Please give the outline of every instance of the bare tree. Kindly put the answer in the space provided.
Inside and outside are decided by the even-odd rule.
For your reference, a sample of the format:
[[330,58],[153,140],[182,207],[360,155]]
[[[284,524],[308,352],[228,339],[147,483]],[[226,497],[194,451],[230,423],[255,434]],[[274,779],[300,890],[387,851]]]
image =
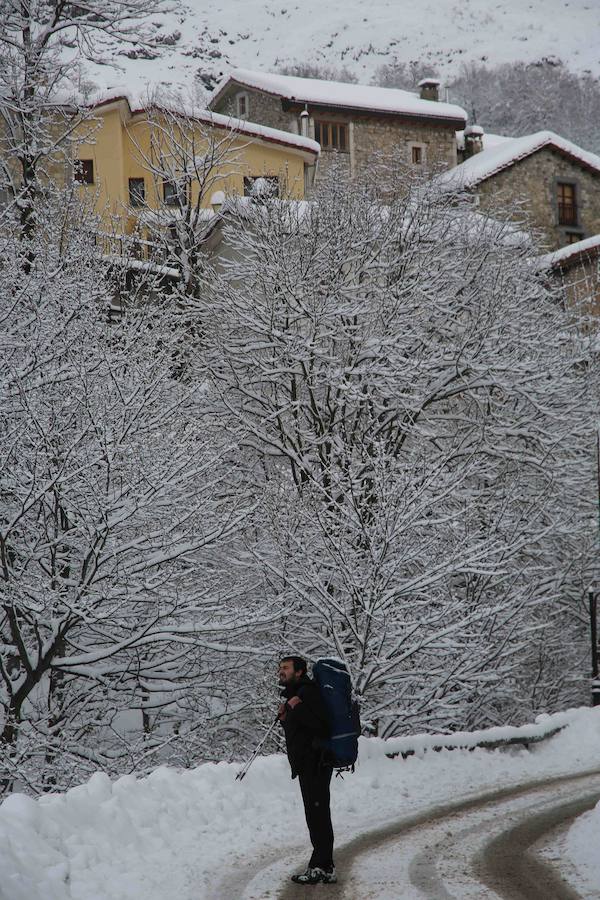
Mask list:
[[89,115],[80,102],[81,62],[86,59],[100,59],[107,42],[143,42],[150,39],[146,25],[149,16],[163,7],[162,0],[115,0],[80,2],[36,0],[0,0],[0,188],[8,197],[7,207],[18,211],[18,222],[22,237],[29,239],[35,227],[36,198],[53,184],[62,184],[73,175],[70,144],[75,132]]
[[[129,305],[119,322],[109,324],[107,314],[112,287],[110,275],[81,226],[80,211],[55,193],[35,214],[38,226],[26,245],[10,228],[0,244],[0,742],[2,791],[17,783],[35,790],[68,784],[98,767],[115,772],[147,767],[158,759],[210,757],[222,747],[228,713],[247,704],[249,686],[242,683],[230,698],[224,688],[223,675],[234,651],[237,661],[252,657],[253,627],[264,618],[246,571],[242,579],[231,560],[238,533],[253,504],[233,464],[231,436],[221,436],[209,414],[207,387],[173,378],[173,363],[187,337],[184,319],[168,297],[156,292],[152,303]],[[23,255],[30,256],[29,269],[23,272]]]
[[396,61],[389,62],[379,66],[373,77],[373,83],[381,87],[396,88],[412,91],[416,91],[420,81],[426,77],[436,77],[439,73],[429,64],[414,60],[407,63]]
[[491,67],[481,64],[464,65],[459,75],[450,86],[452,98],[468,111],[472,121],[483,125],[487,130],[511,136],[519,136],[540,130],[549,129],[563,135],[589,150],[596,152],[600,151],[600,82],[589,73],[580,75],[571,72],[562,62],[544,60],[537,63],[514,63]]
[[182,300],[201,297],[204,271],[207,257],[205,245],[214,217],[210,201],[218,191],[222,203],[228,190],[228,177],[239,173],[246,141],[234,122],[224,123],[222,118],[198,107],[193,96],[185,97],[164,93],[152,95],[147,104],[147,140],[143,143],[131,132],[138,159],[149,174],[150,190],[133,212],[140,216],[141,224],[149,227],[153,243],[157,245],[161,261],[179,271],[182,275],[177,290]]
[[[592,468],[589,456],[589,423],[597,409],[569,316],[534,276],[526,243],[504,221],[478,216],[457,197],[439,196],[434,185],[419,183],[382,206],[375,191],[339,192],[333,184],[311,204],[242,203],[228,233],[237,260],[215,277],[207,314],[200,314],[209,341],[213,381],[220,393],[222,414],[244,430],[243,460],[261,498],[262,520],[251,550],[285,616],[283,639],[310,656],[331,651],[348,661],[369,720],[385,735],[410,727],[452,727],[497,722],[549,705],[571,688],[572,668],[583,645],[577,610],[591,565]],[[568,672],[554,672],[546,694],[533,673],[541,658],[552,669],[552,654],[561,644],[565,620],[576,640]]]

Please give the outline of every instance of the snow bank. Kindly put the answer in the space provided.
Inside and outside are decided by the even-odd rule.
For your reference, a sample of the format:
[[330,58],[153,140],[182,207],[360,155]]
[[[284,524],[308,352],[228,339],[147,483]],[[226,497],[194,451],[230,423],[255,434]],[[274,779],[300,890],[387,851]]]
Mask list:
[[598,887],[600,883],[600,802],[593,810],[577,818],[567,834],[564,848],[566,856],[577,872],[577,884],[579,889],[586,892],[586,897],[598,896]]
[[[36,801],[22,795],[11,795],[0,807],[0,900],[166,900],[204,900],[221,896],[218,881],[269,855],[306,851],[307,842],[297,783],[291,781],[285,756],[259,757],[242,783],[234,779],[240,765],[224,763],[202,765],[190,771],[160,768],[144,779],[129,775],[112,782],[101,773],[64,794],[48,795]],[[364,830],[438,804],[514,783],[592,768],[596,764],[600,733],[600,709],[579,709],[538,722],[534,729],[562,723],[567,727],[548,742],[506,752],[462,749],[391,759],[387,755],[401,740],[362,739],[357,773],[332,783],[334,825],[339,843]]]
[[491,747],[514,743],[533,743],[553,734],[569,725],[572,720],[572,712],[568,711],[550,715],[539,715],[534,723],[521,726],[500,726],[472,732],[453,732],[449,734],[424,734],[388,739],[385,743],[385,754],[413,754],[422,755],[427,751],[445,749],[474,748],[478,746]]

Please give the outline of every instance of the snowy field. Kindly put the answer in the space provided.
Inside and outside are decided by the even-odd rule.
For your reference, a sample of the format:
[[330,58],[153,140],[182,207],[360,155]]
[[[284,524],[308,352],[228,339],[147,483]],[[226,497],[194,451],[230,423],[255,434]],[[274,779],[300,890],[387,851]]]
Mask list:
[[561,58],[576,72],[587,70],[600,75],[600,45],[597,39],[600,20],[599,0],[529,0],[526,4],[513,0],[428,0],[375,0],[367,5],[361,0],[348,0],[343,4],[315,0],[287,3],[280,0],[189,0],[175,5],[176,12],[152,16],[153,26],[161,42],[159,58],[143,59],[143,49],[131,51],[113,47],[105,49],[104,60],[118,68],[103,65],[90,68],[90,79],[100,91],[124,84],[134,91],[143,91],[148,83],[162,83],[177,88],[188,86],[199,71],[216,79],[233,67],[268,70],[293,62],[311,62],[338,68],[345,67],[367,84],[378,67],[393,61],[431,63],[445,79],[457,74],[462,62],[486,62],[489,66],[519,60],[530,62],[546,58]]
[[[238,764],[206,764],[185,772],[161,768],[142,780],[130,774],[113,782],[101,774],[62,795],[45,796],[37,802],[23,795],[11,795],[0,807],[0,900],[164,900],[168,897],[196,900],[219,897],[219,882],[254,862],[269,861],[277,854],[303,854],[307,844],[297,783],[290,780],[287,762],[281,754],[257,759],[243,783],[235,780]],[[332,807],[338,844],[377,825],[441,804],[521,782],[598,767],[600,739],[600,710],[582,709],[541,720],[544,728],[569,722],[563,731],[547,741],[526,749],[424,752],[406,759],[387,759],[386,752],[400,749],[399,741],[363,740],[357,773],[334,781]],[[568,838],[571,862],[589,868],[590,847],[600,825],[600,808],[575,823]],[[515,729],[495,729],[490,739],[511,735]],[[420,747],[437,743],[435,738],[421,737]]]

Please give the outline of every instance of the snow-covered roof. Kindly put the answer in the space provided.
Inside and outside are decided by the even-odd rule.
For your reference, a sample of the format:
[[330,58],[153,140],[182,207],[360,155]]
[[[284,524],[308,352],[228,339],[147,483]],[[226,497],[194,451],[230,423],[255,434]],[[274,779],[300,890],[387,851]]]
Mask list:
[[587,169],[600,174],[600,157],[579,147],[570,141],[550,131],[541,131],[527,136],[503,140],[486,144],[485,138],[491,136],[484,136],[484,149],[449,171],[444,173],[438,177],[438,183],[453,189],[470,188],[540,150],[549,147]]
[[414,93],[398,89],[386,88],[259,72],[243,69],[235,69],[219,83],[209,103],[209,108],[214,108],[231,84],[235,84],[269,93],[296,102],[327,107],[373,111],[380,113],[430,118],[465,123],[468,116],[461,107],[451,104],[422,99]]
[[[181,272],[175,268],[159,264],[146,260],[139,260],[131,257],[114,254],[104,254],[102,258],[105,262],[132,270],[144,271],[176,279],[181,278]],[[115,306],[114,308],[120,308]]]
[[171,98],[167,101],[161,100],[157,102],[135,95],[130,92],[118,89],[104,94],[89,105],[93,109],[123,100],[127,102],[132,115],[143,113],[152,109],[164,109],[176,114],[187,115],[196,120],[211,126],[246,135],[262,141],[280,144],[309,155],[313,158],[319,155],[321,149],[318,142],[303,136],[233,117],[220,114],[208,109],[198,109],[183,102],[175,101]]
[[540,268],[544,269],[567,268],[585,258],[589,258],[600,254],[600,233],[566,246],[558,250],[543,256],[539,259]]

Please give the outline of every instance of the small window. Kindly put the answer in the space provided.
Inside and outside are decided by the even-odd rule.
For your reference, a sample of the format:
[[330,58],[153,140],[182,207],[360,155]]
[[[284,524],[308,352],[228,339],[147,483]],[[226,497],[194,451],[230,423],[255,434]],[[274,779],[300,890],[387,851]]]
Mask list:
[[93,160],[89,159],[77,159],[74,164],[74,178],[77,183],[82,184],[87,184],[89,185],[94,183],[94,167]]
[[248,95],[244,93],[245,94],[238,94],[236,98],[237,110],[237,116],[240,118],[245,118],[248,116],[249,108],[249,104]]
[[558,223],[561,225],[576,225],[578,221],[575,184],[558,182],[557,187],[558,215]]
[[145,185],[144,178],[129,178],[129,205],[132,207],[140,207],[144,205],[145,201]]
[[348,152],[348,125],[343,123],[315,120],[315,140],[320,144],[323,149],[335,149],[344,152]]
[[423,148],[419,146],[411,146],[411,160],[413,164],[417,165],[421,165],[423,162]]
[[574,244],[584,239],[583,233],[579,232],[566,232],[565,237],[565,244],[569,245]]
[[248,196],[257,199],[271,199],[279,196],[279,180],[278,176],[249,176],[244,178],[244,196]]
[[165,179],[163,183],[163,199],[165,204],[169,206],[177,206],[179,201],[178,194],[177,182],[174,180]]

